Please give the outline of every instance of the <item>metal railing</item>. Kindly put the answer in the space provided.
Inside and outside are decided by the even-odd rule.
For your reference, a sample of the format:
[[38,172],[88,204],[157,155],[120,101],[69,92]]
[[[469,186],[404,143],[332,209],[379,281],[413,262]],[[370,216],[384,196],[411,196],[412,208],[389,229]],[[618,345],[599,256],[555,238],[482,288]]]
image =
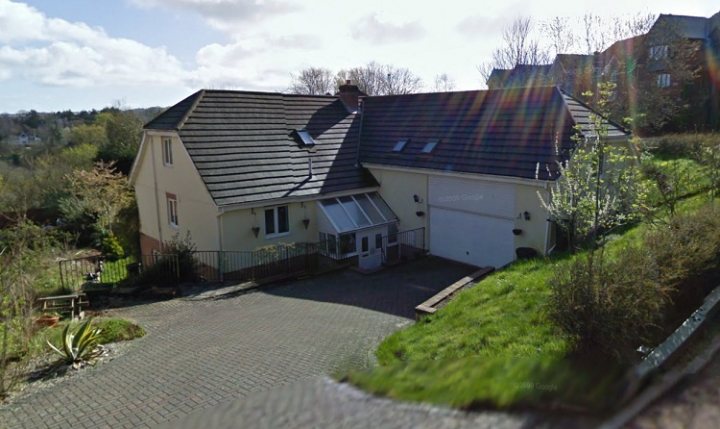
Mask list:
[[383,238],[383,264],[393,264],[408,260],[414,259],[426,253],[425,242],[425,228],[421,227],[416,229],[398,232],[399,233],[389,234]]
[[[162,254],[142,255],[139,259],[129,258],[113,261],[101,255],[59,261],[60,276],[63,287],[72,292],[91,285],[106,286],[125,282],[137,285],[163,285],[197,281],[224,282],[264,281],[315,273],[321,270],[348,265],[355,259],[338,254],[337,242],[333,247],[329,241],[318,243],[300,243],[284,244],[257,249],[253,251],[195,251],[177,254]],[[415,258],[425,253],[425,228],[418,229],[400,232],[383,237],[383,264],[392,264]],[[334,249],[330,254],[328,249]]]

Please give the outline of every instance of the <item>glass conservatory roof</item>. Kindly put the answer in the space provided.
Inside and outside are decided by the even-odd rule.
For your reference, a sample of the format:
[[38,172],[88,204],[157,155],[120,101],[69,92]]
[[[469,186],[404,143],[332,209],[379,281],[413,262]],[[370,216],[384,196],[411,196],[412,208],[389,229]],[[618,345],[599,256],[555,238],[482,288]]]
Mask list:
[[375,192],[335,198],[329,198],[320,201],[320,206],[322,210],[339,234],[340,233],[384,224],[398,220],[397,217],[392,211],[385,201]]

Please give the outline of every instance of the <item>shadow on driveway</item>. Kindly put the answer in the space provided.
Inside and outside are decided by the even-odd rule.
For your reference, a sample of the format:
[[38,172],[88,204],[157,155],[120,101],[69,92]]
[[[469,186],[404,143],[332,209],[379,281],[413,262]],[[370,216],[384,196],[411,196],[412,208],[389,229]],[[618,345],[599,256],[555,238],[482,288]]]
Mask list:
[[389,267],[372,274],[362,274],[352,270],[346,270],[310,278],[290,281],[262,287],[255,292],[290,298],[332,303],[358,307],[394,315],[414,320],[415,315],[414,308],[446,287],[477,269],[470,266],[434,257],[427,257],[393,267]]

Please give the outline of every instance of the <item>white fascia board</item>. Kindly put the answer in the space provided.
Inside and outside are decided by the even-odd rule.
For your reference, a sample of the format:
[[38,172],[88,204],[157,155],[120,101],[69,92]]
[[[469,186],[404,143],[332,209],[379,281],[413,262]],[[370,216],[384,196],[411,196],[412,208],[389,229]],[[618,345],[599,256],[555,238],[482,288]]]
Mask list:
[[363,167],[373,169],[421,174],[432,175],[437,176],[452,177],[503,183],[516,184],[539,187],[545,188],[548,183],[554,182],[554,181],[519,178],[515,177],[472,173],[454,172],[449,172],[431,169],[393,166],[369,163],[363,163]]
[[374,186],[375,187],[370,187],[338,192],[323,194],[316,194],[304,196],[290,197],[275,199],[256,201],[245,203],[234,204],[225,206],[219,206],[218,216],[231,211],[282,205],[293,203],[307,202],[316,201],[328,198],[332,198],[366,193],[377,192],[380,187]]

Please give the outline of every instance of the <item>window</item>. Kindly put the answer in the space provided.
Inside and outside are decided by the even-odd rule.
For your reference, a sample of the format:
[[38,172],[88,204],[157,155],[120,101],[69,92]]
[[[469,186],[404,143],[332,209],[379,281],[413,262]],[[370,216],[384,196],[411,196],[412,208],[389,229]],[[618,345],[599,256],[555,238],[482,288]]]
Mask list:
[[381,249],[383,246],[383,237],[381,233],[376,233],[375,238],[375,248],[377,249]]
[[170,225],[176,227],[179,225],[178,219],[177,202],[177,198],[175,194],[166,194],[167,203],[168,221]]
[[361,252],[365,253],[369,251],[369,238],[366,236],[365,236],[361,238]]
[[339,252],[340,256],[345,256],[356,252],[356,237],[355,233],[347,233],[339,235]]
[[396,223],[392,223],[388,225],[388,243],[397,243],[398,237],[398,228]]
[[315,141],[308,131],[304,129],[300,130],[297,130],[296,132],[301,141],[303,146],[310,147],[314,146],[316,143]]
[[403,139],[398,141],[393,148],[392,152],[400,152],[404,149],[408,142],[408,140],[407,139]]
[[670,86],[671,84],[671,78],[670,74],[664,73],[657,75],[657,86],[661,88],[666,88]]
[[172,144],[172,139],[167,137],[163,139],[163,161],[164,165],[169,166],[173,165]]
[[438,144],[438,140],[431,140],[423,147],[422,152],[423,153],[431,153],[434,149],[437,144]]
[[288,206],[281,206],[277,207],[271,208],[265,210],[265,233],[266,237],[271,237],[286,234],[289,232],[289,223]]
[[656,46],[651,46],[649,54],[651,59],[655,60],[659,60],[664,59],[668,57],[669,50],[669,46],[667,45],[658,45]]

